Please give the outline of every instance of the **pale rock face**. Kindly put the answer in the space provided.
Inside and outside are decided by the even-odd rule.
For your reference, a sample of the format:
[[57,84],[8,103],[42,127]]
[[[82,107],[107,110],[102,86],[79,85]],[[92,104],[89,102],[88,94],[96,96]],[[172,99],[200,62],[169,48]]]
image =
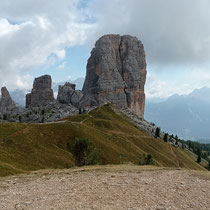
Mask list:
[[145,96],[144,91],[144,87],[146,79],[146,64],[144,48],[142,43],[135,37],[127,35],[123,36],[117,35],[105,35],[96,42],[95,48],[91,51],[91,56],[88,61],[85,82],[83,88],[84,96],[81,103],[82,106],[103,105],[101,104],[110,103],[115,104],[120,107],[129,107],[134,113],[140,117],[144,117]]
[[51,76],[49,75],[45,75],[34,79],[33,88],[31,92],[32,93],[27,94],[26,97],[26,108],[30,108],[40,106],[46,105],[54,101],[53,90],[51,89],[52,81]]

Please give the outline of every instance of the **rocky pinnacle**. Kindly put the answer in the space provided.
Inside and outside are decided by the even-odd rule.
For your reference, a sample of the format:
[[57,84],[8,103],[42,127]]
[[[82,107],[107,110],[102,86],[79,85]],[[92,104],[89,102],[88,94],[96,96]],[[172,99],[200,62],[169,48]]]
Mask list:
[[16,106],[9,93],[9,92],[6,87],[2,87],[1,90],[1,94],[2,96],[0,102],[0,113],[9,113],[13,111],[16,107]]
[[144,48],[142,43],[135,37],[127,35],[123,36],[117,35],[105,35],[100,38],[96,43],[87,64],[87,69],[85,81],[83,88],[84,95],[83,101],[83,105],[101,105],[105,103],[111,103],[116,105],[120,107],[129,107],[132,111],[134,113],[140,117],[143,117],[144,115],[145,98],[144,87],[146,79],[146,64]]
[[26,108],[30,108],[42,105],[46,105],[51,102],[54,101],[53,90],[51,89],[52,81],[51,76],[49,75],[45,75],[34,79],[33,87],[32,92],[26,95]]

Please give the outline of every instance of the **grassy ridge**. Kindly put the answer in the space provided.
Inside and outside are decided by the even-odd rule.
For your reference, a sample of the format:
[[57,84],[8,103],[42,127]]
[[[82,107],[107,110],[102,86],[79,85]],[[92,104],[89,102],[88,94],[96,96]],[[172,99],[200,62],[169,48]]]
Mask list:
[[102,164],[116,164],[130,162],[138,164],[140,157],[145,153],[149,153],[153,155],[156,165],[168,167],[181,167],[189,169],[204,170],[204,168],[198,164],[184,151],[173,147],[169,144],[149,136],[144,132],[135,127],[130,121],[123,116],[115,114],[109,105],[105,105],[85,114],[70,117],[61,122],[42,124],[8,123],[0,124],[0,176],[47,168],[65,168],[74,166],[74,159],[69,149],[73,143],[76,137],[86,137],[93,141],[98,149],[101,150]]

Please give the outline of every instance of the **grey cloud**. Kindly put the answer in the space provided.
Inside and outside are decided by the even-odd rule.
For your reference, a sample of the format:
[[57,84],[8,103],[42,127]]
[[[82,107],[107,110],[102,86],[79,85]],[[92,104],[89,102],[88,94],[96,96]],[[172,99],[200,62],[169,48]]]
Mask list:
[[136,36],[143,41],[146,51],[148,63],[149,61],[151,65],[160,65],[164,66],[173,65],[201,65],[206,62],[210,61],[210,0],[143,0],[103,0],[99,1],[95,0],[92,5],[91,9],[92,11],[97,11],[96,14],[99,20],[98,25],[97,37],[105,33],[110,33],[131,34]]

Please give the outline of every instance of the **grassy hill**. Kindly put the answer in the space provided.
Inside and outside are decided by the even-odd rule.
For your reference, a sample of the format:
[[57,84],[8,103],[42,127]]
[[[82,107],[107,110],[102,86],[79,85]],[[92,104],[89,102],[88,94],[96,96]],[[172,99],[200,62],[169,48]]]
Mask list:
[[115,164],[131,162],[137,164],[144,153],[151,153],[157,166],[170,167],[180,167],[188,169],[205,170],[202,166],[198,164],[192,159],[190,154],[181,149],[176,148],[165,142],[151,137],[146,133],[138,128],[124,116],[120,116],[113,111],[110,105],[104,105],[88,113],[74,116],[68,118],[63,121],[43,124],[9,123],[0,123],[0,176],[47,168],[66,168],[74,166],[74,158],[69,149],[74,142],[76,137],[87,137],[94,143],[101,153],[101,160],[102,164]]

